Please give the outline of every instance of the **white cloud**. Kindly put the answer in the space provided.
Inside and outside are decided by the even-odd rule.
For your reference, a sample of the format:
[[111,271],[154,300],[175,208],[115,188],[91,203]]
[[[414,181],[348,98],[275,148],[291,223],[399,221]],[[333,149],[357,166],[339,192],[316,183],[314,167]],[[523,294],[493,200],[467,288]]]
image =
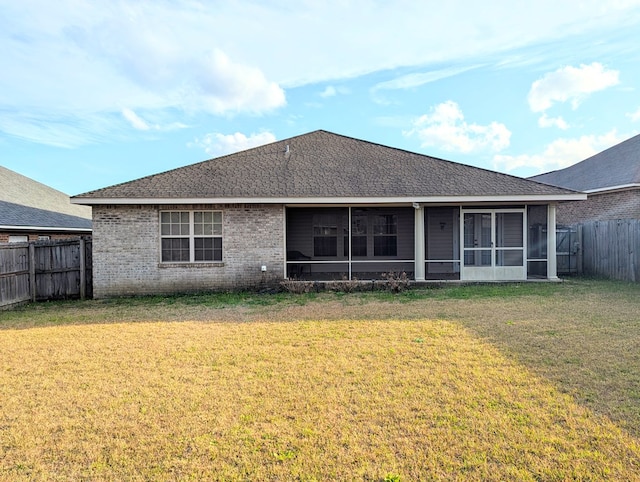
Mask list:
[[556,127],[560,129],[565,130],[569,128],[569,126],[565,120],[561,117],[549,117],[544,113],[538,120],[538,125],[543,128],[550,127]]
[[615,70],[607,70],[602,64],[595,62],[589,65],[582,64],[578,67],[568,66],[546,74],[542,78],[534,81],[528,95],[529,106],[533,112],[542,112],[550,108],[556,102],[562,102],[571,101],[572,107],[577,108],[580,102],[588,95],[615,85],[619,84],[619,72]]
[[[94,142],[96,138],[115,136],[120,129],[122,116],[136,129],[141,131],[174,129],[183,126],[182,119],[199,113],[228,114],[243,113],[258,114],[270,111],[285,104],[285,91],[251,61],[232,59],[207,32],[212,31],[204,19],[216,13],[194,4],[108,2],[104,3],[61,0],[54,10],[30,1],[0,6],[0,48],[3,52],[3,70],[12,74],[0,76],[0,106],[13,129],[2,132],[50,145],[52,139],[39,124],[29,125],[30,119],[42,115],[65,120],[69,136],[75,145]],[[84,140],[76,139],[80,124],[84,129],[93,126],[101,130],[88,133]],[[152,124],[147,118],[162,118],[162,124]],[[55,127],[61,131],[66,127],[61,123]],[[95,117],[102,117],[102,122],[95,122]]]
[[[0,107],[5,115],[17,116],[16,112],[43,112],[51,116],[80,120],[100,115],[113,122],[122,121],[121,110],[125,105],[148,123],[153,112],[169,112],[180,119],[193,114],[263,114],[286,104],[284,88],[330,82],[403,67],[414,69],[437,65],[470,65],[469,59],[503,56],[530,46],[538,46],[589,33],[595,37],[623,25],[628,32],[637,23],[638,2],[572,2],[541,0],[529,6],[525,16],[507,0],[480,2],[472,0],[453,0],[434,9],[429,2],[398,0],[394,2],[352,1],[205,2],[186,0],[148,2],[59,0],[52,2],[25,0],[17,2],[0,2],[0,47],[3,73],[0,77]],[[442,75],[455,73],[456,68],[407,76],[378,86],[378,91],[420,85]],[[105,121],[96,136],[107,135],[114,126]]]
[[446,69],[442,69],[425,72],[413,73],[401,76],[391,80],[378,83],[371,88],[370,91],[374,101],[381,104],[389,104],[389,102],[383,95],[383,91],[402,90],[416,88],[429,83],[453,76],[478,67],[474,64],[469,66],[457,67]]
[[40,113],[21,114],[13,116],[7,115],[0,115],[0,131],[21,139],[50,146],[69,149],[102,141],[106,138],[98,133],[106,131],[111,121],[101,116],[85,116],[79,120],[63,115],[54,115],[40,112]]
[[262,65],[266,75],[286,87],[296,86],[336,79],[344,79],[395,68],[431,65],[456,64],[498,53],[503,57],[505,51],[557,41],[589,32],[618,28],[632,17],[639,4],[637,0],[632,2],[570,1],[540,0],[528,6],[525,15],[508,0],[494,0],[490,3],[471,0],[452,0],[433,8],[432,3],[401,0],[390,2],[375,2],[370,0],[342,1],[335,0],[298,2],[285,0],[269,3],[269,7],[259,6],[261,2],[251,2],[252,6],[239,9],[232,7],[233,2],[217,5],[219,11],[234,17],[218,34],[232,38],[240,31],[244,35],[235,42],[256,65]]
[[578,138],[560,138],[547,145],[541,154],[511,156],[507,155],[494,155],[494,168],[506,172],[510,172],[523,168],[533,171],[530,175],[564,168],[588,158],[624,140],[624,136],[618,135],[615,129],[600,136],[582,136]]
[[640,106],[635,112],[629,113],[628,112],[627,117],[631,119],[631,121],[635,122],[640,121]]
[[126,108],[122,110],[122,114],[127,121],[131,124],[131,126],[138,130],[147,131],[150,129],[150,126],[142,119],[131,109]]
[[[188,126],[180,122],[157,123],[159,122],[150,123],[141,117],[131,109],[125,107],[121,112],[122,115],[134,129],[142,131],[170,131],[187,128]],[[157,115],[156,114],[155,118],[162,117]]]
[[349,89],[343,86],[337,86],[329,85],[321,92],[319,94],[320,97],[325,98],[333,97],[339,95],[345,95],[350,93]]
[[[218,114],[241,112],[260,113],[285,105],[285,92],[276,82],[268,80],[258,66],[232,59],[222,48],[203,37],[196,36],[190,31],[179,30],[203,27],[195,17],[199,12],[186,6],[184,11],[175,11],[168,5],[120,4],[116,2],[113,7],[88,13],[104,13],[102,18],[89,17],[86,22],[63,26],[63,36],[55,40],[77,54],[99,59],[109,68],[108,75],[127,84],[120,87],[126,91],[134,89],[152,93],[154,98],[136,101],[131,99],[127,103],[135,108],[174,108]],[[202,45],[192,44],[199,39],[203,41]]]
[[324,98],[332,97],[336,95],[337,95],[337,90],[332,86],[327,86],[324,91],[322,91],[319,95]]
[[268,81],[262,72],[257,68],[232,62],[225,53],[218,49],[214,49],[196,72],[195,79],[202,94],[201,99],[206,107],[213,113],[222,114],[229,111],[234,112],[247,112],[258,113],[280,107],[285,104],[285,93],[275,82]]
[[445,69],[435,70],[427,72],[412,73],[398,77],[390,81],[381,82],[377,84],[371,89],[372,91],[406,89],[418,87],[422,85],[446,78],[474,69],[478,67],[477,65],[470,65],[468,66],[458,67]]
[[201,138],[195,140],[190,146],[197,146],[203,148],[208,155],[215,157],[240,151],[277,141],[275,137],[271,132],[262,132],[248,136],[239,132],[232,134],[211,133],[207,134]]
[[82,69],[96,81],[99,73],[107,74],[107,80],[123,75],[141,85],[163,90],[180,79],[188,79],[193,69],[205,62],[206,54],[217,48],[239,64],[259,69],[267,79],[282,86],[294,86],[346,78],[398,67],[467,60],[522,47],[581,33],[618,26],[638,10],[638,2],[558,2],[554,0],[541,0],[528,7],[525,16],[507,0],[495,0],[490,5],[472,0],[453,0],[435,10],[428,2],[401,0],[395,2],[343,1],[305,2],[286,0],[275,2],[195,2],[191,0],[177,0],[170,2],[78,2],[74,0],[59,0],[55,2],[9,2],[1,8],[5,14],[0,36],[4,65],[13,69],[27,58],[38,64],[43,78],[55,73],[59,63],[72,63],[76,68],[67,72],[82,73]]
[[452,101],[447,101],[436,106],[432,109],[430,114],[426,114],[414,120],[412,129],[402,133],[407,137],[416,136],[421,142],[422,147],[436,146],[443,150],[469,153],[483,150],[500,151],[509,146],[511,133],[504,124],[493,122],[487,125],[469,124],[464,120],[464,116],[458,104]]

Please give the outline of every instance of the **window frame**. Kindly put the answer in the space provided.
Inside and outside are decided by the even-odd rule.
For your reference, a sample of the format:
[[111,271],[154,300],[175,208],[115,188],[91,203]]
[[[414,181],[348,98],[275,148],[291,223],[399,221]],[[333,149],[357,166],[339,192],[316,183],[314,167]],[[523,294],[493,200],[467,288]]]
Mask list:
[[[394,213],[374,213],[371,220],[371,226],[373,245],[373,257],[379,257],[392,258],[397,257],[398,247],[398,216]],[[377,223],[381,219],[385,219],[385,223]],[[382,232],[378,232],[382,226]],[[388,250],[391,252],[386,252]]]
[[8,237],[8,243],[24,243],[29,242],[29,235],[17,234],[10,234]]
[[[173,264],[218,264],[223,262],[224,252],[224,216],[222,210],[208,209],[193,209],[189,210],[181,209],[159,210],[159,255],[160,263],[164,265]],[[164,254],[163,241],[170,239],[178,239],[187,240],[188,246],[189,259],[177,260],[164,260]],[[188,230],[187,235],[181,232],[178,234],[163,234],[163,227],[168,225],[171,226],[171,220],[168,224],[163,222],[163,214],[167,214],[171,215],[172,213],[187,214],[188,218],[187,226]],[[210,249],[214,259],[196,259],[197,251],[196,245],[198,240],[210,240],[214,240]],[[195,234],[197,224],[204,226],[209,223],[195,221],[196,214],[211,214],[211,234],[205,234],[203,233]],[[216,219],[216,214],[219,214],[219,223]],[[216,252],[219,252],[219,259],[216,259]],[[219,230],[215,228],[219,225]],[[215,240],[220,240],[217,244]],[[186,224],[181,222],[177,224]]]
[[313,215],[312,224],[312,236],[313,256],[316,258],[338,258],[338,233],[340,230],[340,223],[337,213],[318,213]]
[[352,213],[351,240],[352,253],[351,254],[352,258],[357,258],[364,259],[368,258],[369,246],[369,240],[371,229],[369,225],[370,223],[370,215],[366,212],[358,212]]
[[[373,211],[357,209],[351,213],[351,258],[360,261],[379,259],[384,260],[398,258],[398,231],[400,223],[398,213],[385,210],[379,210]],[[381,252],[380,244],[384,245],[390,243],[382,248],[390,250],[388,252]],[[381,224],[377,223],[380,218],[384,218],[386,222]],[[384,224],[383,232],[379,232],[378,228]],[[391,224],[387,221],[391,219]]]

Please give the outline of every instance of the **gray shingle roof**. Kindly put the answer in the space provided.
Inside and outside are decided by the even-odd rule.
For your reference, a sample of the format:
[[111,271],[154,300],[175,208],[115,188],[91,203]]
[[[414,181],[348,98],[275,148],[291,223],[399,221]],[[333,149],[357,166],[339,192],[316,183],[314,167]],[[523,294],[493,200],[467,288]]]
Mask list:
[[629,139],[576,164],[564,169],[550,172],[531,177],[530,179],[557,186],[583,191],[602,189],[632,184],[640,184],[640,134]]
[[4,201],[0,201],[0,226],[28,227],[38,227],[68,229],[80,229],[90,231],[92,227],[91,220],[84,218],[65,214],[21,205]]
[[49,211],[56,212],[68,215],[91,219],[91,208],[84,206],[75,205],[71,204],[68,195],[8,169],[4,167],[0,166],[0,200],[19,205]]
[[548,195],[572,195],[570,191],[491,171],[318,130],[310,133],[132,181],[75,196],[78,201],[106,199],[175,199],[278,198],[372,197],[449,196]]

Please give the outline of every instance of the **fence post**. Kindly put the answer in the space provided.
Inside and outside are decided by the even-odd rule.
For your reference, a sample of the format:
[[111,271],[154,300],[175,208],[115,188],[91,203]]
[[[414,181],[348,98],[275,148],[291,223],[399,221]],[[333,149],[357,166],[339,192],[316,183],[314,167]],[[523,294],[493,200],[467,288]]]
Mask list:
[[85,244],[85,240],[82,236],[79,241],[79,253],[80,257],[79,259],[80,267],[79,265],[80,275],[80,299],[85,301],[86,297],[86,277]]
[[30,242],[28,246],[29,248],[29,282],[31,298],[31,301],[34,302],[37,300],[36,272],[35,250],[35,242]]
[[583,271],[583,224],[577,224],[576,227],[577,240],[577,244],[576,257],[577,255],[576,264],[576,270],[578,275],[582,275]]

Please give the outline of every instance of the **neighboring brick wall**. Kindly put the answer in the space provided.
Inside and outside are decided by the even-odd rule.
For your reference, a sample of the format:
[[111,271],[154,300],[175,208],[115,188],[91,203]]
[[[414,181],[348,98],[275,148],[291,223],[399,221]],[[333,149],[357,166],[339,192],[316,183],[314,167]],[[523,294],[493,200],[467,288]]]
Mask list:
[[[114,296],[242,289],[257,289],[276,285],[283,278],[284,264],[284,211],[282,205],[234,205],[125,206],[93,206],[93,264],[94,298]],[[223,211],[223,263],[190,264],[186,263],[161,265],[160,258],[159,212],[166,209],[177,210],[203,210],[214,209]],[[261,272],[261,265],[267,265],[267,272]]]
[[636,189],[611,193],[589,194],[587,201],[579,201],[560,203],[557,209],[557,222],[560,224],[574,224],[584,222],[600,220],[631,219],[640,219],[640,189]]

